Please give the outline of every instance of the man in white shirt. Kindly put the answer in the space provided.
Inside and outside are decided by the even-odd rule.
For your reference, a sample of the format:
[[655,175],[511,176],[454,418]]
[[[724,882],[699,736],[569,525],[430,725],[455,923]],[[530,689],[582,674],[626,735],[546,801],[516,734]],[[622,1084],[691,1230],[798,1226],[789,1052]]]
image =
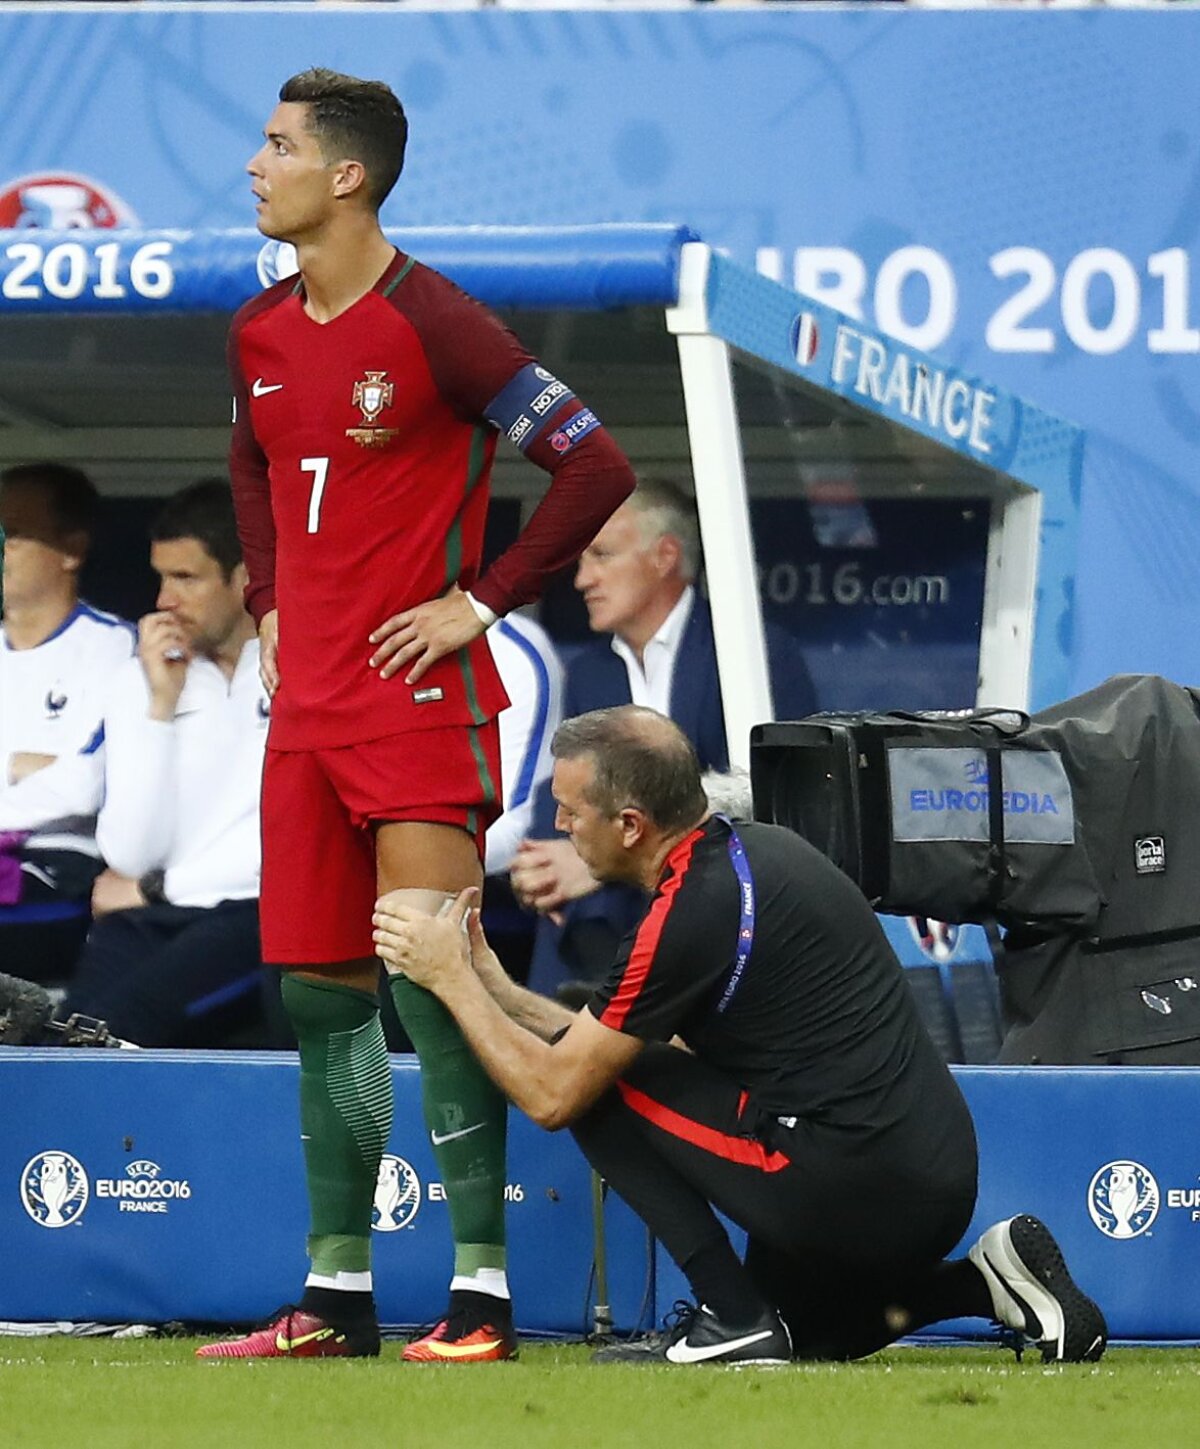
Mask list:
[[260,867],[258,799],[270,703],[259,678],[257,632],[242,603],[245,578],[229,489],[223,482],[203,482],[186,489],[169,502],[152,527],[151,562],[161,581],[157,610],[139,622],[137,656],[116,675],[104,712],[105,799],[97,825],[97,841],[109,868],[97,879],[92,899],[95,919],[64,1009],[103,1018],[115,1034],[143,1045],[176,1046],[219,1043],[234,1023],[258,1018],[262,978],[257,913]]
[[79,573],[88,552],[101,503],[95,487],[82,471],[62,464],[43,462],[12,467],[0,474],[0,521],[3,525],[6,594],[0,652],[0,971],[42,981],[58,981],[70,973],[88,925],[88,898],[99,864],[94,829],[99,796],[93,771],[78,764],[80,753],[94,747],[101,716],[101,700],[113,673],[132,654],[133,627],[79,600]]
[[[610,638],[583,647],[568,664],[563,717],[629,703],[649,707],[672,718],[688,734],[703,769],[726,770],[728,755],[709,604],[695,586],[701,559],[698,523],[693,502],[673,481],[645,479],[607,522],[580,558],[574,585],[584,597],[591,629]],[[554,801],[547,786],[538,791],[530,835],[514,857],[511,879],[516,898],[542,916],[529,984],[549,992],[570,978],[590,980],[607,973],[617,942],[640,914],[643,902],[634,891],[618,886],[599,887],[567,838],[554,831]],[[801,719],[818,705],[800,644],[782,630],[768,624],[766,637],[776,715]]]

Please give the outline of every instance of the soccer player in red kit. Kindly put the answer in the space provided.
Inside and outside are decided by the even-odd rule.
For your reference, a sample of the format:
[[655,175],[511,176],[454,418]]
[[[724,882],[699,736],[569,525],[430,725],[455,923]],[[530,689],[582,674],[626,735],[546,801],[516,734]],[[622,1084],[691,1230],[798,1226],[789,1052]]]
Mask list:
[[[386,240],[377,213],[402,169],[407,129],[402,105],[386,85],[313,69],[287,81],[249,168],[261,232],[296,245],[300,275],[278,283],[238,311],[228,336],[235,412],[230,468],[249,583],[246,602],[260,629],[263,678],[274,697],[262,796],[263,864],[261,907],[264,958],[284,967],[283,1000],[299,1040],[301,1115],[311,1216],[310,1270],[302,1298],[248,1338],[201,1347],[201,1357],[368,1355],[379,1351],[370,1271],[371,1208],[392,1114],[391,1080],[378,1007],[372,916],[379,895],[435,914],[463,888],[480,884],[484,832],[501,803],[497,717],[507,701],[483,634],[495,617],[538,596],[544,577],[574,560],[635,483],[628,462],[590,410],[536,361],[488,310]],[[448,1200],[456,1256],[446,1317],[403,1351],[406,1361],[459,1363],[511,1357],[517,1351],[504,1265],[505,1105],[436,997],[397,975],[389,987],[421,1063],[424,1114]],[[548,492],[516,542],[480,577],[480,560],[493,452],[500,430],[552,476]]]

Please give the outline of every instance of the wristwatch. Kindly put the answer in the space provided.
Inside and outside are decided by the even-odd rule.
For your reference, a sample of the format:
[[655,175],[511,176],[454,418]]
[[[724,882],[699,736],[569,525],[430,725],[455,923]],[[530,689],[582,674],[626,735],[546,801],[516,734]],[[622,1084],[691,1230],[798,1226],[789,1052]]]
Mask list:
[[147,904],[164,904],[169,903],[164,891],[165,877],[165,872],[159,868],[148,872],[139,878],[138,884],[139,889]]

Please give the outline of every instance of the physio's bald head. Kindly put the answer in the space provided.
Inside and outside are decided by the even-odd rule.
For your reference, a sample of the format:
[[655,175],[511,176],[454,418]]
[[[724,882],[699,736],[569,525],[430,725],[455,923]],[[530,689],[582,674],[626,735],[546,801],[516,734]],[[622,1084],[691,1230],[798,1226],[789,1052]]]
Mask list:
[[591,804],[611,818],[626,808],[637,808],[664,832],[695,826],[708,811],[696,754],[686,735],[668,717],[641,706],[628,705],[593,711],[565,722],[553,737],[552,752],[557,760],[591,757],[595,778],[587,793]]

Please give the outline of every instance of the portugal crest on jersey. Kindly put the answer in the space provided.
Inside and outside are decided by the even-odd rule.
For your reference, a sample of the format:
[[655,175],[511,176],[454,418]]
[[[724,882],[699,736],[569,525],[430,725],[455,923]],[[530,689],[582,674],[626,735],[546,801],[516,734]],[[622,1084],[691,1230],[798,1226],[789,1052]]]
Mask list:
[[363,378],[353,385],[352,404],[361,410],[363,426],[346,428],[346,436],[360,446],[370,448],[385,448],[399,435],[399,429],[379,426],[377,420],[385,409],[391,406],[394,394],[394,383],[385,380],[386,370],[368,370]]
[[368,425],[373,424],[385,408],[391,405],[394,392],[394,383],[385,382],[386,370],[380,371],[367,370],[364,378],[354,384],[352,403],[361,409],[363,422]]

